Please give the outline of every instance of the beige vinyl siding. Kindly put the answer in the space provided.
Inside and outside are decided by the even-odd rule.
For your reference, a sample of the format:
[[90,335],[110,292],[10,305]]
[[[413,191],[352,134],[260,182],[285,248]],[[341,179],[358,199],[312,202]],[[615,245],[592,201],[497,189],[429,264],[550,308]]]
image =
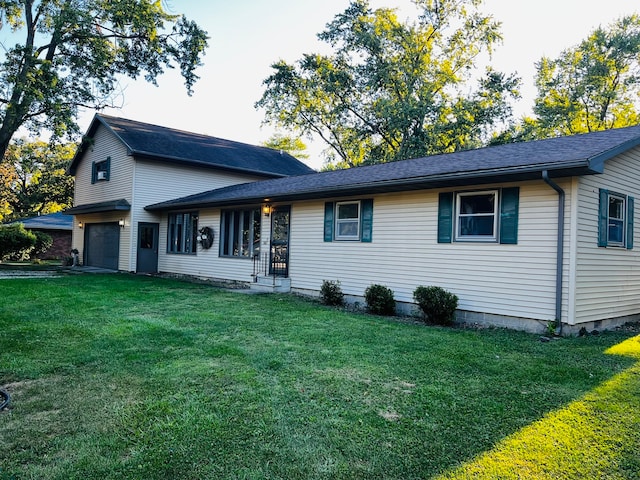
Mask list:
[[[167,254],[166,250],[167,238],[167,213],[162,214],[146,211],[143,207],[156,203],[231,185],[258,180],[260,177],[217,170],[180,166],[165,163],[142,160],[136,160],[134,187],[136,192],[131,214],[131,224],[135,226],[132,245],[137,245],[137,226],[139,222],[149,222],[160,223],[159,250],[159,270],[168,272],[199,275],[191,272],[199,268],[193,266],[194,260],[183,259],[189,255],[181,255]],[[203,222],[209,221],[207,217],[199,219],[199,227],[212,225]],[[213,224],[215,233],[219,231],[219,219]],[[137,252],[134,247],[131,252],[132,262],[136,258]],[[213,251],[213,247],[206,252]],[[174,257],[167,259],[163,257]]]
[[[393,289],[397,301],[412,302],[413,291],[417,285],[438,285],[455,293],[459,298],[459,308],[469,311],[523,317],[547,321],[555,319],[555,298],[557,193],[541,181],[520,185],[519,232],[517,246],[492,243],[455,242],[450,244],[437,244],[438,190],[374,196],[372,243],[323,241],[324,200],[294,204],[292,210],[290,257],[290,275],[293,289],[318,291],[323,280],[340,280],[344,294],[362,296],[367,286],[378,282]],[[489,185],[494,188],[514,185]]]
[[[575,316],[574,320],[576,324],[632,315],[640,313],[640,234],[638,218],[638,208],[640,204],[640,149],[636,148],[624,154],[607,161],[602,175],[595,175],[581,178],[579,182],[580,203],[578,208],[575,295]],[[634,225],[634,248],[630,250],[614,247],[598,247],[598,209],[600,188],[635,197],[636,209]]]
[[[220,235],[220,211],[216,209],[200,209],[198,227],[209,226],[214,230],[214,243],[210,249],[204,249],[198,243],[196,255],[178,254],[171,254],[166,252],[167,227],[166,215],[163,216],[163,220],[160,225],[160,242],[159,267],[160,271],[200,277],[248,282],[252,281],[253,263],[252,258],[231,258],[219,256]],[[263,216],[261,220],[263,232],[268,231],[270,218]],[[263,245],[262,248],[266,250],[268,246]]]
[[[101,125],[97,130],[93,140],[93,145],[87,149],[84,157],[78,165],[75,178],[74,206],[82,205],[121,199],[126,199],[129,203],[133,203],[132,189],[133,185],[132,181],[134,168],[134,161],[128,154],[126,147],[118,140],[116,136]],[[78,221],[85,223],[95,223],[116,222],[121,218],[127,217],[128,212],[109,212],[104,214],[81,215],[75,216],[72,246],[79,251],[82,260],[84,251],[84,231],[78,228]],[[130,270],[130,259],[131,241],[129,229],[122,229],[120,235],[119,258],[119,270]],[[105,161],[110,156],[110,180],[92,183],[92,163]]]
[[[88,148],[77,168],[75,179],[75,188],[74,205],[80,205],[122,199],[132,202],[134,161],[128,154],[126,148],[113,133],[101,126],[97,130],[93,140],[93,145]],[[92,162],[104,162],[109,156],[111,158],[110,169],[110,181],[99,181],[93,184],[91,183],[92,173]]]

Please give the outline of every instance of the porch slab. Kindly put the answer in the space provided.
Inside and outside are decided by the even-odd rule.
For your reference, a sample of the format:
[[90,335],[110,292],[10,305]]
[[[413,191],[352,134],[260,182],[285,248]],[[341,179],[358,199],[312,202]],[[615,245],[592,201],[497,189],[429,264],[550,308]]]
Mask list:
[[291,289],[291,283],[290,278],[270,276],[257,276],[256,281],[250,284],[250,289],[254,291],[266,293],[290,293]]

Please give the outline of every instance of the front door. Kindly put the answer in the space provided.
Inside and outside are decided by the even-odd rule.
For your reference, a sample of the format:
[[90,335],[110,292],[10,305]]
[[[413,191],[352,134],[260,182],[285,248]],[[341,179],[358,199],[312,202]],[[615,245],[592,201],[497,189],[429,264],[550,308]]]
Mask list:
[[158,251],[159,229],[159,224],[153,223],[139,222],[138,227],[137,264],[136,273],[158,273]]
[[288,253],[289,239],[290,215],[290,206],[275,207],[271,215],[271,237],[270,264],[269,275],[288,277],[288,265],[289,257]]

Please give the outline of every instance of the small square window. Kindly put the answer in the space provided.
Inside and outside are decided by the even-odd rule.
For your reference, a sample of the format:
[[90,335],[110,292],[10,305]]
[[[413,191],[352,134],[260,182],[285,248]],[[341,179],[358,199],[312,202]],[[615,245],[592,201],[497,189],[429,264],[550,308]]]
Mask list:
[[336,217],[335,232],[336,240],[360,240],[360,202],[341,202],[336,204]]
[[105,181],[109,181],[110,177],[110,156],[106,160],[98,162],[94,162],[92,165],[92,183],[100,182]]

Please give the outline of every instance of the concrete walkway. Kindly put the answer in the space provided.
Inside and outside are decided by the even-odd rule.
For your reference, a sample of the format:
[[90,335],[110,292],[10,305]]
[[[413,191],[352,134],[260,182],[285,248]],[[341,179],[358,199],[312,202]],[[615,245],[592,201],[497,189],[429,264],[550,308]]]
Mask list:
[[61,273],[58,271],[28,271],[4,270],[0,270],[0,279],[33,278],[50,278],[61,277]]
[[0,279],[33,278],[53,278],[60,277],[65,274],[99,273],[117,273],[117,271],[113,270],[96,267],[74,266],[76,267],[67,267],[57,268],[50,270],[22,270],[18,269],[14,270],[4,270],[0,269]]

